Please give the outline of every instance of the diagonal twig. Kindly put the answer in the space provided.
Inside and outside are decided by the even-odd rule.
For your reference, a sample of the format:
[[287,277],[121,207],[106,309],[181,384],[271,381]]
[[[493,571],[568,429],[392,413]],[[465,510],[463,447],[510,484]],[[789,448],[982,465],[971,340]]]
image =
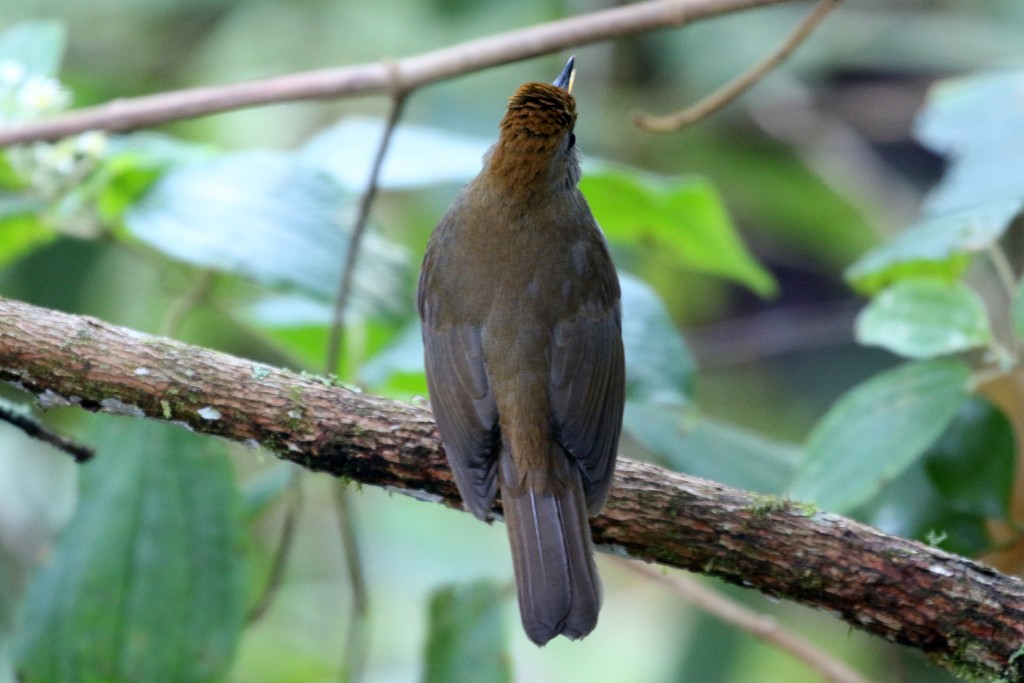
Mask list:
[[[395,129],[400,119],[408,92],[396,88],[391,103],[388,116],[371,168],[367,186],[361,198],[357,215],[351,230],[333,305],[332,318],[326,354],[326,374],[336,373],[344,340],[344,319],[354,281],[361,243],[367,227],[369,214],[378,189],[381,170]],[[369,636],[368,621],[369,597],[353,506],[345,482],[337,482],[335,489],[335,504],[352,594],[351,622],[344,647],[344,659],[341,679],[351,683],[360,681],[364,672]]]
[[869,683],[866,679],[843,663],[792,631],[780,625],[773,617],[759,613],[705,586],[688,576],[674,572],[670,573],[635,561],[619,560],[622,566],[650,581],[656,582],[667,587],[687,602],[730,625],[772,645],[803,662],[830,683]]
[[78,463],[86,462],[94,457],[95,452],[92,448],[76,442],[56,432],[49,428],[33,416],[26,410],[0,399],[0,422],[6,422],[20,429],[28,436],[49,444],[71,456]]
[[692,124],[714,113],[738,97],[759,82],[773,69],[790,55],[809,35],[813,30],[841,0],[821,0],[776,50],[718,90],[693,105],[673,114],[662,116],[655,116],[640,112],[633,113],[633,121],[638,127],[651,132],[671,132]]
[[338,370],[339,356],[342,350],[344,333],[344,318],[354,281],[357,261],[362,240],[368,221],[369,212],[378,190],[380,173],[395,129],[403,111],[407,93],[403,91],[397,91],[393,97],[383,133],[373,161],[367,186],[361,198],[357,215],[349,235],[348,245],[333,304],[331,325],[327,348],[326,374],[336,374]]

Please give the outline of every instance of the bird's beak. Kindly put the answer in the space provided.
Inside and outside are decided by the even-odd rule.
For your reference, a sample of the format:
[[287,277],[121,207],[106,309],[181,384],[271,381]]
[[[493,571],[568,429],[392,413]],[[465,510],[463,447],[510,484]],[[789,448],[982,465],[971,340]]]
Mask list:
[[560,74],[552,84],[557,87],[562,89],[571,94],[575,76],[575,57],[571,56]]

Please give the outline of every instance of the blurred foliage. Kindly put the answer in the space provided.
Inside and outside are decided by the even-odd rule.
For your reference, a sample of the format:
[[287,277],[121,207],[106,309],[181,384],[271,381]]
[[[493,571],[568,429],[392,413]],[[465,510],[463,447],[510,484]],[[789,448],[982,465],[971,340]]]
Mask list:
[[[246,599],[244,529],[241,523],[239,500],[229,462],[222,455],[223,445],[168,426],[123,419],[106,425],[95,441],[103,455],[82,468],[81,501],[73,519],[62,534],[46,567],[32,579],[16,618],[13,655],[22,681],[84,680],[181,681],[221,681],[230,665],[243,622]],[[140,442],[148,445],[145,457],[137,451]]]
[[430,635],[426,645],[423,683],[506,683],[511,680],[511,668],[506,651],[506,627],[500,607],[502,600],[502,587],[487,581],[441,587],[431,598],[429,607]]
[[856,330],[858,340],[863,344],[883,346],[901,355],[912,358],[931,358],[985,346],[991,342],[992,336],[984,304],[980,296],[961,282],[947,283],[935,278],[904,279],[876,296],[858,318]]
[[806,445],[807,454],[791,487],[792,496],[802,500],[815,501],[827,509],[846,512],[878,493],[882,486],[913,463],[943,432],[969,394],[970,369],[962,362],[939,359],[905,364],[874,377],[846,393],[819,422],[808,437]]
[[[1020,232],[1024,146],[1021,52],[1024,10],[1018,0],[919,2],[896,13],[883,0],[864,0],[832,16],[786,66],[715,118],[676,135],[654,138],[627,126],[629,109],[669,110],[699,97],[769,51],[804,9],[796,6],[753,12],[578,50],[578,136],[585,158],[583,190],[606,231],[622,275],[629,386],[623,453],[743,488],[807,499],[898,533],[973,555],[994,549],[993,523],[1012,520],[1018,439],[1008,417],[1024,408],[983,399],[985,380],[1018,375],[1024,315]],[[225,114],[126,135],[89,134],[0,153],[0,293],[300,369],[322,369],[331,305],[353,215],[381,130],[382,102],[310,102]],[[71,413],[53,419],[99,446],[100,456],[82,470],[78,505],[62,534],[54,534],[76,497],[67,486],[28,513],[16,494],[0,497],[0,682],[13,670],[28,680],[64,680],[71,667],[85,680],[320,681],[336,675],[348,600],[329,504],[314,476],[286,573],[265,616],[245,626],[242,617],[274,554],[290,476],[267,458],[224,454],[218,445],[167,427]],[[0,126],[122,96],[408,54],[591,8],[547,2],[372,3],[197,0],[12,0],[0,9]],[[740,635],[712,640],[694,616],[677,611],[652,589],[608,571],[602,626],[585,642],[534,649],[513,626],[504,532],[448,511],[365,490],[360,496],[372,600],[369,680],[670,680],[792,682],[808,675],[800,666]],[[460,183],[476,174],[508,95],[519,82],[557,74],[562,55],[443,82],[413,95],[392,144],[346,319],[340,379],[406,401],[425,394],[418,326],[412,305],[418,259],[430,229]],[[931,682],[937,676],[871,639],[848,639],[844,623],[736,592],[781,620],[875,675]],[[0,480],[15,491],[47,486],[67,473],[19,466],[2,452],[22,449],[0,429]],[[910,362],[878,373],[880,347]],[[912,209],[942,171],[937,153],[950,163],[915,217]],[[849,288],[870,299],[854,321]],[[1017,543],[1012,522],[999,543]]]

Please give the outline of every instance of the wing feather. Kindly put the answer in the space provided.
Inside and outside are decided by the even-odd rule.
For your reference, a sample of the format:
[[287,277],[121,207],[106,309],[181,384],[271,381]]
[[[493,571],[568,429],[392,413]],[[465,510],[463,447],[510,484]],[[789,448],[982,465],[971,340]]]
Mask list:
[[496,404],[487,380],[482,356],[479,329],[467,325],[447,326],[439,329],[427,324],[424,329],[425,364],[432,408],[456,483],[467,507],[477,518],[486,519],[496,494],[496,466],[500,443]]
[[559,324],[554,333],[552,359],[551,400],[556,439],[576,460],[581,469],[587,506],[591,514],[596,514],[604,504],[613,476],[614,463],[620,434],[624,402],[625,375],[619,303],[593,301],[584,307],[574,319]]

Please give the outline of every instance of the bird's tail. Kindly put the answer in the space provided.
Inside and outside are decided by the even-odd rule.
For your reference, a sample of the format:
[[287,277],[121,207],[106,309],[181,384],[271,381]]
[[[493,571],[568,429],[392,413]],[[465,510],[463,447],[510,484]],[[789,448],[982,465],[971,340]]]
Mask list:
[[572,639],[584,638],[595,627],[601,602],[601,585],[593,557],[593,549],[580,471],[567,453],[553,443],[552,448],[553,471],[544,477],[522,476],[508,451],[501,454],[502,500],[512,553],[521,617],[527,636],[538,645],[543,645],[559,634]]

